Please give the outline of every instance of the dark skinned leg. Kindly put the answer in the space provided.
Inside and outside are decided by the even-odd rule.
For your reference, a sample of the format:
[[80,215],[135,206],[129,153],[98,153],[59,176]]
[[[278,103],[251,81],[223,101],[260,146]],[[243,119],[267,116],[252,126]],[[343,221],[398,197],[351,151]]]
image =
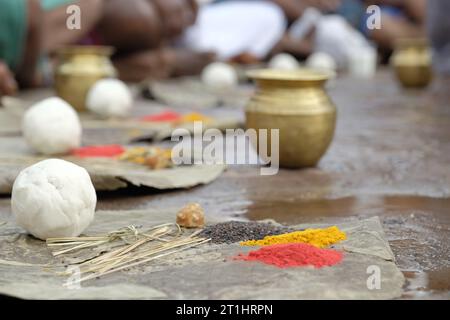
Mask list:
[[0,97],[4,95],[11,95],[15,93],[17,89],[17,84],[15,80],[13,75],[6,64],[4,62],[0,61]]
[[121,56],[114,59],[114,63],[119,72],[119,76],[123,81],[138,82],[151,79],[162,79],[171,77],[175,77],[193,75],[200,73],[205,66],[214,60],[214,54],[209,52],[200,53],[187,49],[157,48]]
[[43,30],[43,40],[42,38],[44,52],[52,52],[59,47],[66,45],[74,44],[80,41],[95,28],[103,16],[104,4],[107,2],[104,0],[79,0],[75,3],[81,8],[81,30],[70,30],[66,28],[66,22],[68,15],[66,12],[67,5],[61,6],[53,10],[45,12],[42,26]]
[[294,39],[289,36],[286,33],[276,46],[271,50],[270,56],[283,52],[289,53],[296,57],[296,58],[301,59],[305,58],[313,52],[314,47],[314,43],[313,39],[314,35],[314,30],[308,33],[305,38],[301,40]]
[[37,72],[37,64],[41,48],[42,22],[43,15],[40,7],[39,0],[28,0],[27,17],[27,31],[25,48],[21,63],[16,75],[18,81],[22,87],[30,87],[39,85],[39,78]]
[[393,50],[396,40],[400,38],[421,37],[425,36],[425,29],[423,25],[416,24],[405,18],[399,17],[394,17],[387,15],[382,15],[381,19],[382,23],[381,29],[376,29],[371,31],[369,35],[379,46],[382,50],[389,51]]
[[105,5],[103,18],[99,24],[97,29],[105,44],[110,45],[115,47],[119,56],[128,53],[155,48],[159,46],[162,40],[161,21],[155,8],[152,4],[145,0],[108,0]]

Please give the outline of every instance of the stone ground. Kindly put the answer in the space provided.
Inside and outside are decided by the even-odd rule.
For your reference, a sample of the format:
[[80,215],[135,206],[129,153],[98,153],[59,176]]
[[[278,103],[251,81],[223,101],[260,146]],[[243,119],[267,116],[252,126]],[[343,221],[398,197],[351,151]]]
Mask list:
[[[330,93],[338,109],[338,120],[335,138],[329,150],[316,168],[304,170],[281,170],[277,176],[260,176],[258,167],[232,166],[218,179],[211,184],[190,189],[167,192],[133,188],[99,195],[98,208],[102,210],[122,210],[177,207],[193,201],[200,202],[211,219],[244,219],[257,220],[270,218],[284,224],[315,223],[340,223],[357,218],[380,217],[398,266],[407,279],[404,289],[403,298],[450,298],[450,95],[450,79],[436,79],[430,87],[424,90],[405,90],[400,88],[390,72],[383,70],[372,81],[342,77],[331,84]],[[10,215],[9,199],[6,195],[0,201],[0,220]],[[242,113],[238,108],[220,111],[220,113],[242,117]],[[33,97],[38,94],[30,91],[26,97]]]

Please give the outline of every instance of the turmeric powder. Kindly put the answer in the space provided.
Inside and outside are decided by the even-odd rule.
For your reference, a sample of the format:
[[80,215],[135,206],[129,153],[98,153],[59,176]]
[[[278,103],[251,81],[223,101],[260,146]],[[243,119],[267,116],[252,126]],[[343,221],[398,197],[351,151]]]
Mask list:
[[264,237],[262,240],[251,240],[240,242],[240,245],[247,246],[263,246],[276,244],[299,243],[307,243],[319,248],[323,248],[338,242],[346,239],[346,234],[340,230],[337,226],[333,226],[328,228],[322,229],[307,229],[302,231],[298,231],[277,235]]
[[207,123],[211,122],[212,119],[209,117],[199,113],[193,112],[194,113],[189,113],[182,116],[180,120],[181,123],[183,123],[199,121]]

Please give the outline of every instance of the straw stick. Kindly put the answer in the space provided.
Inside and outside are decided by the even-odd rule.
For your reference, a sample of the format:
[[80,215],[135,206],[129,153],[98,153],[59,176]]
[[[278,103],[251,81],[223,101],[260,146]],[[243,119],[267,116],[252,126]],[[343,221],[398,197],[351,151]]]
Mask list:
[[[150,227],[144,231],[139,227],[133,226],[128,226],[101,236],[82,237],[52,238],[47,240],[47,245],[52,248],[56,248],[61,249],[51,253],[55,256],[71,253],[79,250],[92,249],[96,247],[102,246],[100,254],[76,264],[80,269],[82,277],[74,283],[78,283],[149,262],[202,244],[211,240],[197,237],[200,231],[195,232],[187,236],[183,237],[181,228],[178,224],[172,223],[167,223],[159,225]],[[60,273],[67,275],[69,271]],[[113,245],[116,241],[118,245]]]

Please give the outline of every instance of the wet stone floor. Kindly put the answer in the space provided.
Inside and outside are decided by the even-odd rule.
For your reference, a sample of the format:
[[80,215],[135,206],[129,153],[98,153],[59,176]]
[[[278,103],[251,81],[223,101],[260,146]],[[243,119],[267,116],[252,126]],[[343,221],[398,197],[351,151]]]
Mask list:
[[[329,91],[338,109],[338,119],[335,137],[330,148],[317,167],[304,170],[281,170],[276,176],[260,176],[258,168],[250,166],[231,166],[219,179],[208,185],[186,190],[159,192],[148,189],[132,188],[120,191],[99,194],[98,209],[112,210],[179,207],[188,202],[199,202],[205,209],[207,219],[220,220],[254,220],[271,219],[286,225],[310,222],[325,222],[331,224],[357,218],[380,217],[398,266],[406,276],[403,298],[450,298],[450,79],[436,79],[430,87],[424,90],[405,90],[400,88],[390,72],[385,71],[379,73],[374,80],[339,78],[331,85]],[[9,198],[3,197],[0,201],[0,218],[10,216]],[[230,114],[240,114],[240,110],[232,110]]]

